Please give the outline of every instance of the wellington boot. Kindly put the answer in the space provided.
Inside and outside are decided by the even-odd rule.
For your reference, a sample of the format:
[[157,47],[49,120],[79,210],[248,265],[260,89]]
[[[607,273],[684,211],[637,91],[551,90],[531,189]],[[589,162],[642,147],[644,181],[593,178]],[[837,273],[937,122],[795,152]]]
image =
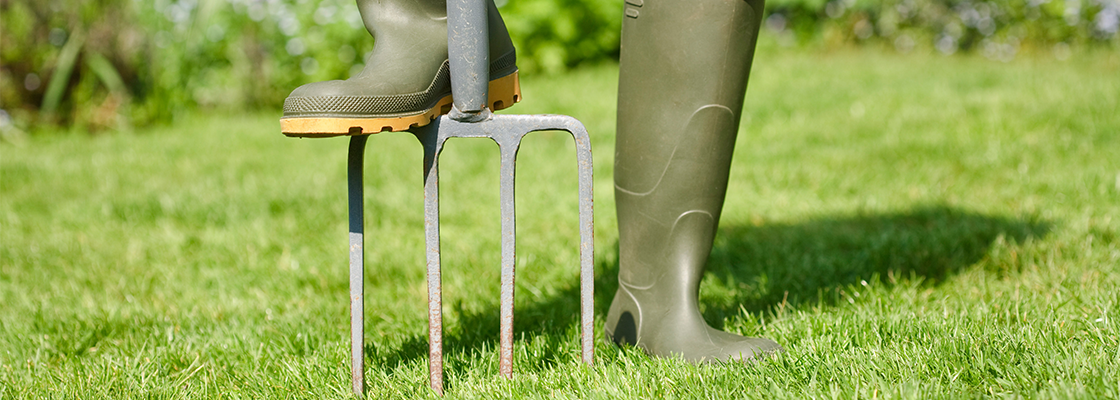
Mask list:
[[743,337],[711,328],[698,310],[698,288],[710,253],[728,182],[730,164],[763,6],[763,0],[626,0],[621,49],[615,175],[620,254],[619,287],[607,316],[606,331],[608,338],[619,344],[631,344],[654,356],[679,357],[692,362],[719,362],[753,360],[782,349],[777,343],[766,339]]
[[[426,125],[435,118],[450,111],[452,102],[448,56],[446,0],[356,0],[367,30],[376,40],[374,48],[361,72],[348,79],[312,83],[296,88],[285,101],[280,130],[287,136],[325,137],[341,135],[370,134],[385,131],[403,131],[413,127]],[[490,57],[490,77],[489,102],[492,110],[503,109],[521,100],[514,48],[504,24],[492,0],[487,1]]]

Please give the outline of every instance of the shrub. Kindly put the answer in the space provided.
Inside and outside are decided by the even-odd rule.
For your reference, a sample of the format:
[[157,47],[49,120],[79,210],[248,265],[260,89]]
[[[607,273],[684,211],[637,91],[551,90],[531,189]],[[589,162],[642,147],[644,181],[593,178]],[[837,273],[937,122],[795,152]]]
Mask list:
[[[11,114],[20,124],[43,123],[73,124],[93,130],[172,120],[178,112],[195,108],[233,110],[252,108],[277,109],[288,92],[302,82],[345,78],[358,67],[373,45],[351,0],[0,0],[0,128]],[[992,58],[1008,60],[1024,45],[1050,46],[1068,53],[1070,45],[1094,44],[1119,48],[1120,0],[771,0],[767,5],[765,26],[785,42],[862,43],[882,40],[905,52],[917,45],[928,45],[946,53],[977,50]],[[501,8],[519,52],[519,66],[526,71],[552,72],[617,57],[622,5],[619,0],[513,0]]]
[[1114,47],[1120,42],[1120,0],[830,0],[772,0],[768,5],[766,26],[784,36],[787,41],[807,42],[818,39],[830,42],[860,43],[874,41],[885,41],[905,53],[917,45],[930,46],[945,54],[977,50],[987,57],[1006,61],[1014,57],[1021,46],[1052,47],[1060,53],[1072,45],[1097,44]]
[[124,122],[106,115],[120,115],[142,124],[172,118],[178,111],[198,107],[209,108],[276,107],[290,89],[303,82],[344,76],[373,45],[350,1],[337,0],[310,1],[244,0],[134,0],[122,2],[106,0],[82,2],[76,7],[67,0],[2,2],[3,24],[0,79],[5,83],[1,98],[5,108],[18,118],[109,127]]

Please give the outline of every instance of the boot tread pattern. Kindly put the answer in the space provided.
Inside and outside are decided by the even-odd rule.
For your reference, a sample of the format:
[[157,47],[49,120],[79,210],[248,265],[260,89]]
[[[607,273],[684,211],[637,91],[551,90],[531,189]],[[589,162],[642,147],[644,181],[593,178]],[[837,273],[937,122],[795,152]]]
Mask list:
[[[450,112],[453,99],[452,95],[445,95],[434,104],[418,113],[410,115],[382,117],[334,117],[330,116],[314,117],[286,117],[281,119],[281,130],[284,135],[292,137],[330,137],[334,136],[372,134],[383,132],[399,132],[426,125],[439,116]],[[516,72],[491,81],[489,85],[489,95],[490,108],[495,111],[507,108],[520,101],[521,97],[518,73]]]

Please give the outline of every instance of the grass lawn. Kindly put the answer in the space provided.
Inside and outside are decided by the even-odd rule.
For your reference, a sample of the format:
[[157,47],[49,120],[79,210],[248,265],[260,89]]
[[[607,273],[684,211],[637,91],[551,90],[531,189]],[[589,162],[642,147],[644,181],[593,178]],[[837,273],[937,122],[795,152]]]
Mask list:
[[[1072,398],[1120,398],[1120,53],[1083,53],[1061,62],[1043,54],[1001,63],[970,56],[900,55],[868,49],[821,52],[764,46],[757,55],[736,150],[727,203],[701,294],[705,319],[724,330],[775,339],[788,351],[765,363],[700,367],[617,348],[602,340],[602,320],[617,285],[617,235],[611,179],[617,66],[590,67],[558,77],[523,76],[526,101],[510,112],[570,114],[584,121],[592,135],[596,161],[596,367],[589,369],[578,363],[578,241],[575,152],[569,135],[545,132],[529,136],[521,152],[518,177],[519,247],[513,381],[497,377],[499,231],[496,146],[483,140],[450,141],[441,161],[447,398],[903,398],[1012,396]],[[19,145],[0,143],[0,398],[344,398],[349,396],[345,171],[346,139],[284,139],[275,113],[192,115],[171,126],[108,134],[45,132]],[[366,156],[367,261],[366,346],[370,398],[434,397],[428,387],[420,146],[408,133],[371,137]]]

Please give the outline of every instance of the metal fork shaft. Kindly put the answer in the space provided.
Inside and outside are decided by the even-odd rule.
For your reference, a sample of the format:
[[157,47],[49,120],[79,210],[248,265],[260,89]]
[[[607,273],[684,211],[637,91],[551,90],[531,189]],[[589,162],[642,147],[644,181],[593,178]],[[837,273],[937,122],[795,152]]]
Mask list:
[[447,6],[448,44],[452,91],[454,95],[453,103],[456,109],[465,113],[475,114],[483,111],[488,106],[489,62],[489,45],[487,0],[449,0]]

